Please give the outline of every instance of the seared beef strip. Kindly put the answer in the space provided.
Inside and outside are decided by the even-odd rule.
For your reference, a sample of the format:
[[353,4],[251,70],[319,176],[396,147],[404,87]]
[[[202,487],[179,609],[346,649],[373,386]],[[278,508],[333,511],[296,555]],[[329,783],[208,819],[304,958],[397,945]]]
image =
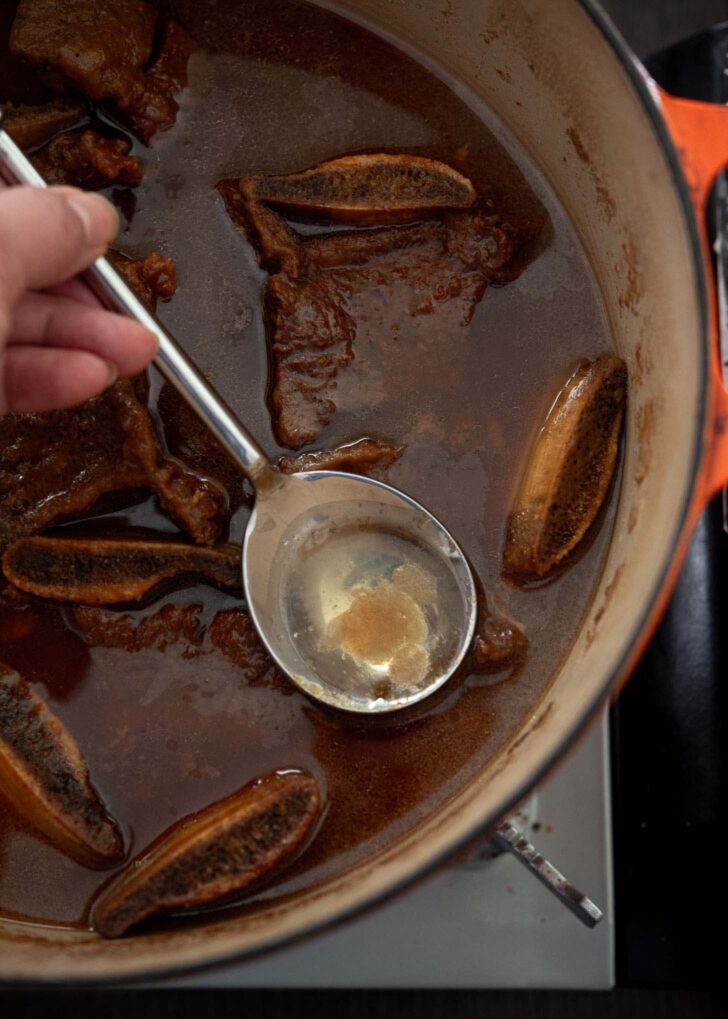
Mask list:
[[[387,341],[398,337],[404,323],[421,315],[429,315],[428,334],[449,343],[455,330],[468,323],[489,282],[504,282],[515,254],[541,231],[542,221],[509,222],[495,211],[488,195],[475,207],[475,193],[469,181],[444,164],[416,157],[375,154],[331,160],[299,174],[225,181],[218,186],[230,215],[256,247],[261,263],[271,271],[264,302],[274,370],[270,396],[275,433],[281,443],[296,449],[314,440],[336,411],[335,395],[340,374],[354,359],[358,336],[376,333],[386,358]],[[390,222],[416,215],[438,216],[434,221],[387,227],[361,233],[342,232],[301,239],[272,206],[329,219]]]
[[153,488],[164,510],[200,544],[212,544],[219,538],[227,512],[223,491],[185,469],[179,462],[163,459],[149,414],[139,396],[140,384],[123,379],[100,396],[76,408],[39,414],[4,415],[0,420],[0,550],[16,539],[38,532],[56,521],[75,517],[92,509],[103,495],[132,489]]
[[170,383],[164,382],[157,398],[157,411],[162,422],[165,442],[172,455],[179,458],[193,471],[201,473],[220,484],[229,497],[231,514],[249,500],[252,488],[238,464],[230,457],[193,410],[189,406]]
[[248,178],[242,187],[247,200],[278,206],[315,217],[352,223],[378,223],[417,219],[430,213],[450,208],[468,208],[475,202],[476,194],[471,182],[451,167],[441,162],[419,156],[375,153],[347,156],[328,161],[300,172],[286,175]]
[[335,412],[336,405],[332,398],[339,372],[351,362],[357,329],[356,321],[348,309],[346,299],[352,285],[351,273],[344,271],[338,276],[327,274],[304,281],[293,281],[283,274],[276,274],[269,279],[266,295],[266,313],[269,324],[269,337],[274,363],[274,381],[270,396],[273,412],[274,431],[281,444],[297,449],[313,441]]
[[16,588],[42,598],[86,604],[111,604],[136,601],[147,596],[162,584],[175,580],[195,577],[231,593],[241,594],[241,548],[230,544],[207,548],[187,544],[139,539],[92,539],[36,536],[18,540],[7,549],[2,560],[4,575]]
[[482,591],[479,600],[479,614],[470,662],[473,672],[489,674],[507,671],[511,674],[518,671],[525,661],[528,649],[528,639],[518,625],[506,617],[491,610]]
[[335,244],[331,235],[313,236],[301,244],[301,258],[308,272],[349,266],[366,265],[371,259],[400,252],[406,257],[406,253],[431,245],[433,251],[439,252],[439,244],[443,225],[438,221],[360,231],[343,231],[335,235]]
[[262,644],[249,613],[243,608],[221,610],[215,615],[207,630],[207,640],[210,645],[219,650],[240,669],[245,685],[253,687],[262,686],[276,689],[284,694],[293,694],[297,689],[278,667]]
[[128,141],[121,138],[111,139],[103,138],[90,129],[80,132],[66,132],[58,135],[31,156],[32,162],[48,184],[55,185],[69,185],[81,187],[88,190],[106,187],[113,184],[134,185],[139,183],[144,173],[140,161],[129,153],[131,147]]
[[159,131],[167,130],[175,123],[178,111],[178,103],[175,97],[187,86],[187,65],[194,48],[192,40],[176,23],[171,21],[165,27],[159,52],[145,76],[143,90],[128,113],[132,129],[146,143]]
[[[227,500],[221,488],[193,473],[177,461],[163,457],[146,404],[146,385],[142,377],[132,380],[121,380],[100,396],[75,408],[38,414],[11,414],[0,417],[0,551],[14,540],[34,534],[58,521],[80,515],[92,509],[104,495],[148,487],[155,491],[164,511],[199,544],[212,544],[220,538],[227,515]],[[111,259],[143,301],[153,308],[157,293],[166,295],[174,292],[174,267],[172,261],[154,254],[139,262],[119,253],[111,253]]]
[[9,103],[1,104],[4,114],[3,127],[20,148],[28,150],[44,144],[61,132],[80,125],[87,119],[87,110],[84,104],[72,99],[61,98],[43,105],[16,105]]
[[134,259],[120,252],[111,250],[107,255],[112,264],[139,298],[153,311],[158,300],[167,301],[174,295],[176,288],[176,273],[174,261],[153,252],[143,259]]
[[0,795],[7,798],[16,811],[68,854],[86,865],[101,866],[115,863],[124,856],[123,839],[116,823],[111,819],[89,779],[88,771],[77,745],[62,723],[36,694],[28,682],[7,666],[0,662]]
[[279,214],[249,195],[251,184],[247,177],[240,180],[223,180],[217,184],[217,189],[224,201],[226,210],[234,224],[247,235],[251,243],[255,246],[260,264],[274,272],[280,270],[290,274],[294,278],[300,277],[305,261],[301,244],[297,235]]
[[192,46],[179,26],[167,26],[159,55],[149,67],[158,13],[144,0],[25,0],[20,0],[10,39],[10,51],[41,66],[50,86],[62,92],[73,86],[94,101],[109,99],[145,142],[157,131],[174,123],[178,108],[173,95],[186,84],[186,63]]
[[[166,382],[160,392],[157,408],[164,420],[166,441],[172,452],[179,457],[193,470],[201,470],[221,483],[230,496],[231,507],[235,508],[248,499],[242,471],[225,453],[196,415],[181,399],[173,387]],[[337,447],[304,454],[297,457],[282,457],[277,464],[284,474],[312,470],[339,470],[362,474],[381,480],[386,480],[388,469],[404,453],[404,447],[380,439],[364,438]]]
[[[339,373],[354,359],[357,337],[375,334],[385,358],[388,339],[398,334],[403,321],[425,315],[429,316],[430,337],[449,339],[451,330],[468,323],[485,290],[486,280],[479,271],[465,270],[457,260],[443,253],[439,239],[402,251],[400,230],[391,230],[392,252],[375,256],[360,266],[313,271],[308,278],[294,279],[281,272],[270,277],[266,295],[266,311],[275,372],[271,395],[276,433],[282,444],[297,449],[314,440],[336,411],[335,395]],[[330,240],[332,250],[348,241],[335,235]],[[378,244],[386,240],[380,234]]]
[[322,804],[317,782],[309,775],[299,771],[271,772],[235,794],[209,806],[169,830],[148,850],[131,863],[102,895],[95,906],[93,920],[96,929],[103,937],[117,937],[150,916],[186,908],[198,908],[242,894],[272,877],[299,855],[314,831],[321,814]]
[[385,481],[388,469],[404,453],[404,447],[375,439],[365,438],[352,443],[329,449],[303,454],[297,457],[284,457],[280,459],[278,466],[283,473],[289,474],[307,471],[326,470],[342,471],[364,475]]
[[143,78],[143,69],[151,57],[157,13],[145,0],[63,0],[20,0],[10,36],[11,51],[41,66],[55,87],[65,89],[73,85],[92,100],[113,99],[125,110],[133,105]]
[[138,618],[110,609],[93,606],[69,606],[70,620],[78,635],[92,647],[118,648],[132,653],[147,649],[163,650],[173,645],[183,645],[186,658],[197,654],[202,644],[204,633],[200,620],[202,609],[201,604],[181,604],[167,603],[154,612]]
[[202,621],[202,606],[198,604],[180,604],[168,603],[155,611],[139,617],[96,606],[75,605],[69,608],[70,619],[77,634],[91,646],[123,649],[134,653],[147,649],[163,650],[176,645],[187,658],[219,650],[239,669],[242,682],[247,686],[272,687],[285,694],[293,694],[296,688],[274,662],[261,642],[247,609],[241,607],[219,610],[206,628]]

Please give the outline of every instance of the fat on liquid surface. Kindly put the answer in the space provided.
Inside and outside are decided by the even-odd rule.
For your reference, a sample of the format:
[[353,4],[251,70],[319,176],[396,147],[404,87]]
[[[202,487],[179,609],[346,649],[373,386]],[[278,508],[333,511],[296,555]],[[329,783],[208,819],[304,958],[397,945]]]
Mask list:
[[[405,832],[457,790],[491,756],[538,701],[579,627],[601,566],[611,522],[609,514],[587,552],[555,583],[526,593],[502,585],[499,571],[506,516],[528,445],[558,386],[579,359],[609,352],[611,342],[597,286],[566,216],[537,172],[486,109],[459,98],[430,71],[382,41],[329,13],[286,0],[163,1],[156,5],[178,17],[203,47],[193,58],[178,125],[147,149],[136,145],[146,176],[132,196],[118,197],[128,219],[120,245],[130,254],[146,254],[152,247],[176,258],[179,293],[159,311],[271,455],[284,452],[273,439],[266,401],[267,359],[261,301],[265,280],[252,251],[227,219],[213,185],[222,178],[261,171],[289,172],[348,151],[401,149],[451,160],[456,152],[477,186],[489,180],[511,204],[529,203],[536,192],[552,219],[547,246],[514,284],[488,289],[469,327],[439,333],[422,316],[394,337],[365,322],[359,330],[355,359],[339,380],[338,411],[316,444],[318,449],[372,433],[407,445],[388,478],[442,519],[466,551],[494,606],[523,624],[530,642],[528,661],[517,677],[495,684],[492,677],[470,677],[413,717],[366,726],[320,710],[287,685],[248,686],[240,669],[222,655],[183,641],[162,651],[89,647],[77,636],[68,611],[49,605],[0,610],[0,655],[31,678],[75,736],[88,762],[93,781],[125,829],[134,854],[177,820],[275,767],[306,767],[319,779],[331,807],[320,835],[297,864],[257,898],[274,898],[321,881]],[[34,836],[0,804],[0,913],[54,923],[85,923],[92,893],[111,875],[82,868]],[[163,428],[172,451],[212,467],[213,459],[186,434],[188,417],[166,405]],[[139,617],[169,602],[200,605],[200,626],[234,601],[205,587],[171,593]],[[99,521],[108,533],[130,524],[174,531],[149,500]],[[243,500],[233,520],[232,538],[240,538],[249,509]],[[0,19],[10,24],[11,4]],[[152,374],[153,398],[160,387]]]
[[[295,548],[285,551],[287,566],[277,578],[274,564],[271,574],[283,622],[303,660],[324,682],[359,702],[391,701],[412,695],[431,684],[433,678],[446,672],[460,645],[459,635],[467,621],[466,607],[458,585],[445,559],[417,541],[415,537],[379,527],[331,526],[313,523],[295,535]],[[324,517],[324,508],[316,515]]]

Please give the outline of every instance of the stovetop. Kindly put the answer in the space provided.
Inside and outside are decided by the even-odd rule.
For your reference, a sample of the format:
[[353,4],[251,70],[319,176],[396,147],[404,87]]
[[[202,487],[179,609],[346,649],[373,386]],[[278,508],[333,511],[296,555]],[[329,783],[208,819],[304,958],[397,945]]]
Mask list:
[[269,957],[180,982],[178,986],[285,988],[520,988],[535,987],[604,989],[614,985],[614,944],[609,808],[609,755],[607,715],[597,724],[514,818],[515,824],[584,892],[598,903],[605,915],[597,927],[589,931],[509,854],[481,860],[477,852],[468,861],[446,867],[432,878],[369,915]]

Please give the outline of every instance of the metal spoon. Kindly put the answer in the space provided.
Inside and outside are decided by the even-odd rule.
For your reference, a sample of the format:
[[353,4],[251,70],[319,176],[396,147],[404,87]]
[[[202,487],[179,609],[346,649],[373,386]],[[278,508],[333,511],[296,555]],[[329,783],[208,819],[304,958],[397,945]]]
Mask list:
[[[132,317],[157,336],[160,345],[154,365],[178,391],[256,487],[256,504],[248,523],[243,546],[242,567],[244,587],[251,616],[268,651],[293,682],[313,698],[340,709],[364,713],[390,712],[416,703],[439,689],[459,666],[473,638],[478,604],[473,577],[462,551],[447,530],[421,505],[385,483],[340,472],[316,471],[284,476],[271,464],[231,411],[163,326],[145,308],[105,258],[99,258],[83,277],[106,306]],[[0,114],[0,174],[6,182],[43,187],[45,182],[3,129]]]

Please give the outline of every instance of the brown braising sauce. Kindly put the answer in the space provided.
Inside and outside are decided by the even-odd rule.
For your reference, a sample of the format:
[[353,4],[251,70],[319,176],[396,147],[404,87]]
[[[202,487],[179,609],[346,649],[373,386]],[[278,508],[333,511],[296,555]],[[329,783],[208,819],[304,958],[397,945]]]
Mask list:
[[[444,316],[394,320],[363,307],[354,360],[339,374],[336,412],[310,449],[324,449],[372,435],[404,446],[386,478],[429,508],[451,530],[468,555],[493,607],[516,621],[529,639],[528,655],[516,671],[462,677],[416,714],[370,724],[318,709],[272,669],[242,670],[211,636],[212,623],[223,629],[237,601],[206,586],[177,588],[142,609],[93,611],[36,601],[0,607],[0,657],[30,680],[73,734],[88,762],[90,774],[135,855],[178,820],[275,768],[304,767],[319,781],[329,807],[318,837],[291,870],[258,896],[269,900],[321,881],[400,836],[457,791],[498,749],[537,704],[579,629],[600,571],[612,521],[607,511],[593,540],[571,567],[549,583],[524,590],[503,582],[501,560],[508,511],[529,445],[557,389],[579,360],[609,353],[612,342],[595,280],[568,220],[546,183],[488,110],[455,94],[434,72],[360,27],[297,0],[157,0],[155,6],[176,18],[200,47],[192,57],[177,124],[146,147],[128,136],[145,170],[139,187],[109,192],[122,212],[121,250],[140,258],[154,249],[177,263],[178,293],[158,311],[272,457],[294,454],[275,440],[267,398],[269,370],[262,302],[267,274],[258,266],[254,250],[232,222],[215,187],[221,180],[262,173],[286,174],[353,151],[400,151],[433,157],[456,167],[481,190],[487,182],[505,208],[549,213],[539,247],[518,280],[488,287],[469,324]],[[92,896],[115,872],[85,869],[25,828],[0,799],[0,913],[52,924],[87,924]],[[151,404],[170,453],[225,484],[232,500],[230,540],[239,542],[250,510],[251,492],[152,371]],[[91,520],[71,522],[61,530],[85,534],[178,533],[154,502],[137,494]],[[164,615],[140,637],[132,624],[161,611]],[[0,98],[24,100],[3,74]],[[17,79],[38,93],[37,81]],[[7,31],[12,10],[0,18]]]

